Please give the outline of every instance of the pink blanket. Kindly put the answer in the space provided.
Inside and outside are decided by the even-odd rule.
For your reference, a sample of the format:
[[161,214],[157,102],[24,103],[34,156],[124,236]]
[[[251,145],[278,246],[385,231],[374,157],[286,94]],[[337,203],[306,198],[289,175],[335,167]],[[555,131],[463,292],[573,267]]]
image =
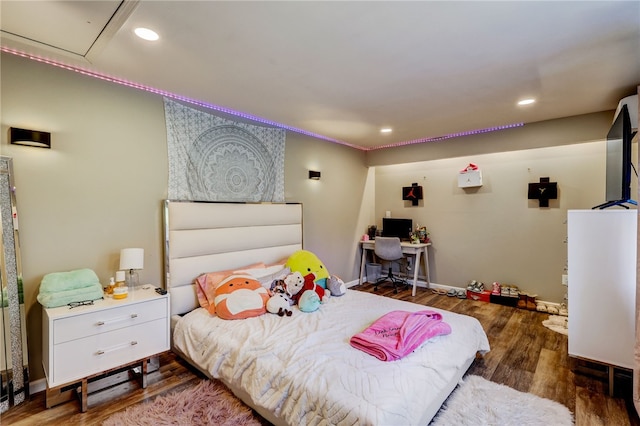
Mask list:
[[392,311],[382,316],[362,332],[355,335],[350,339],[350,344],[355,348],[359,349],[384,361],[393,361],[401,358],[410,353],[427,340],[435,336],[451,334],[451,328],[448,324],[442,321],[442,315],[433,311],[426,310],[417,312],[397,311]]

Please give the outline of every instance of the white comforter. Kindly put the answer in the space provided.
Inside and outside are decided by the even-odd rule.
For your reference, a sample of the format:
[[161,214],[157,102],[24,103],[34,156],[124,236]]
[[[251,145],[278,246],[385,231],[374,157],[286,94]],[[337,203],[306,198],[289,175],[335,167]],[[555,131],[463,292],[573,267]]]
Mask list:
[[399,425],[426,424],[433,416],[451,388],[451,381],[457,379],[471,357],[489,350],[488,338],[476,318],[435,309],[452,328],[452,334],[431,339],[403,359],[392,362],[384,362],[350,346],[349,339],[387,312],[398,309],[412,311],[424,310],[425,306],[348,289],[344,296],[332,298],[313,313],[304,313],[296,309],[291,317],[268,314],[244,320],[220,320],[201,308],[191,312],[179,321],[174,331],[174,345],[212,377],[220,379],[232,388],[250,395],[251,400],[247,402],[279,423],[291,425]]

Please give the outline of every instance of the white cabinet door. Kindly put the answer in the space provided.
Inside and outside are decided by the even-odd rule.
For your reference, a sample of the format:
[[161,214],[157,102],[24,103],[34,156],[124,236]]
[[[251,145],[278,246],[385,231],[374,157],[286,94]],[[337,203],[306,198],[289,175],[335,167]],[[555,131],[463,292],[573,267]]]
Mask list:
[[582,358],[631,369],[635,366],[633,360],[635,336],[636,267],[637,210],[569,210],[568,215],[568,296],[569,321],[568,351],[570,356]]

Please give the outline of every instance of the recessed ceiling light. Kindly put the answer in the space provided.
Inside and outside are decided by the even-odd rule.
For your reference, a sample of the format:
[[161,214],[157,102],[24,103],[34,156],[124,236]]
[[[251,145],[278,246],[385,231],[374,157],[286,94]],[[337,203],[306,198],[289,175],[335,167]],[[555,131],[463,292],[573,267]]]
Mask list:
[[134,29],[135,34],[139,37],[145,40],[151,41],[155,41],[159,39],[159,35],[154,31],[150,29],[141,27]]
[[531,98],[527,98],[529,99],[525,99],[518,101],[518,105],[522,106],[525,105],[529,105],[535,103],[535,99]]
[[392,128],[388,128],[389,127],[385,128],[381,128],[380,131],[382,133],[390,133],[392,132]]

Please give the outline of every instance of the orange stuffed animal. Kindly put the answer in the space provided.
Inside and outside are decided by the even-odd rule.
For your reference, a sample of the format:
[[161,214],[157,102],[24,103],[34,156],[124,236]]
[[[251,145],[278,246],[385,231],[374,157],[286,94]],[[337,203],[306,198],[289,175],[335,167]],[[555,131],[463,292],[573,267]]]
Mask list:
[[242,319],[261,315],[266,312],[266,303],[269,299],[269,295],[267,289],[263,287],[259,281],[252,277],[247,275],[231,275],[222,281],[216,289],[213,306],[210,305],[209,310],[211,314],[215,314],[223,319]]

